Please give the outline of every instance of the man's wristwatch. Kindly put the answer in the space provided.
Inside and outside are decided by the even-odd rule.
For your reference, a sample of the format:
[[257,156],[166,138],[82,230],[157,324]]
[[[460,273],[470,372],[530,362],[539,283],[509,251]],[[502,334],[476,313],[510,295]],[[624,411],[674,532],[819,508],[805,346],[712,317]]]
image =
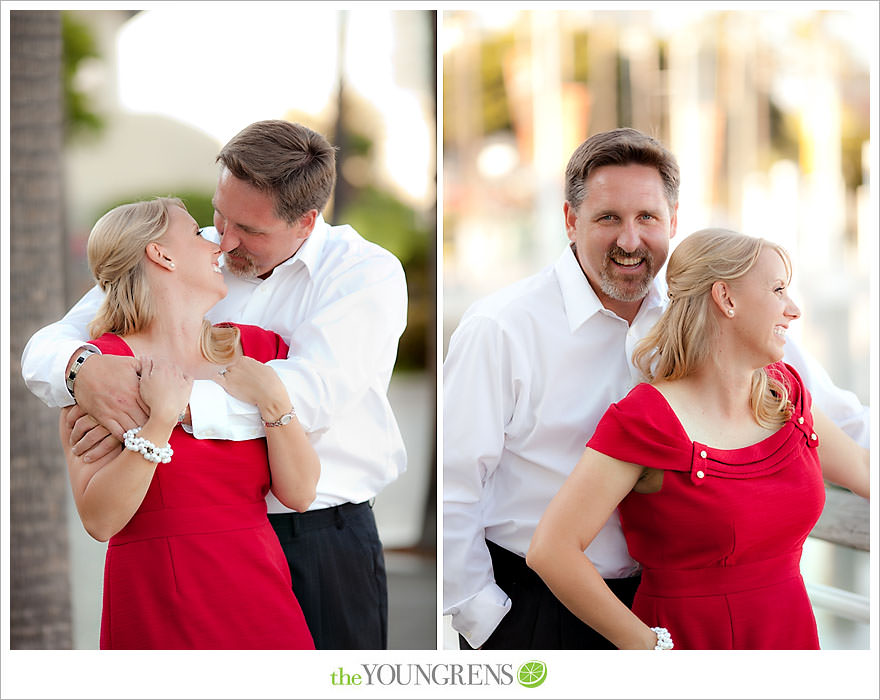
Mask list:
[[87,348],[83,348],[78,354],[74,360],[68,373],[66,379],[66,386],[72,398],[75,398],[74,389],[74,383],[78,373],[83,364],[88,357],[94,354],[98,354],[94,350]]
[[264,425],[266,428],[283,426],[288,424],[296,414],[294,408],[291,406],[290,410],[278,419],[270,422],[264,421]]

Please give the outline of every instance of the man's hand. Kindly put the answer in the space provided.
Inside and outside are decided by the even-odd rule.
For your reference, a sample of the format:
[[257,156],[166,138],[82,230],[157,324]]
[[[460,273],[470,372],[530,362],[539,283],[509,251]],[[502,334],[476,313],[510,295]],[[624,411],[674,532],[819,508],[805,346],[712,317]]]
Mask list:
[[86,462],[94,462],[111,453],[121,451],[123,445],[108,430],[99,424],[78,405],[74,404],[62,410],[62,439],[67,441],[71,446],[72,453],[80,457]]
[[[128,430],[145,424],[150,410],[140,397],[139,384],[140,361],[135,358],[110,355],[93,355],[87,359],[79,370],[75,383],[75,396],[77,404],[98,424],[102,425],[112,436],[121,442],[123,433]],[[96,435],[92,445],[99,441]]]

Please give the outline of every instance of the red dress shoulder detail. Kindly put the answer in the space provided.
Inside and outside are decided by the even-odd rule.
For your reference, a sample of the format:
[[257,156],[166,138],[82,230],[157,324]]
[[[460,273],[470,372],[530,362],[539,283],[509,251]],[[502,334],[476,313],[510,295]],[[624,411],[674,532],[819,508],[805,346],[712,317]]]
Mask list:
[[[789,365],[779,362],[765,368],[768,375],[785,386],[793,410],[789,420],[775,433],[756,444],[731,450],[716,448],[690,439],[675,413],[661,393],[650,384],[638,384],[620,401],[611,405],[600,421],[587,446],[611,457],[650,468],[694,472],[695,483],[701,483],[698,471],[736,478],[750,477],[773,469],[786,462],[792,450],[803,444],[810,448],[818,447],[819,441],[813,430],[810,395],[796,370]],[[802,443],[792,439],[792,432],[801,435]]]
[[[274,359],[283,359],[287,357],[289,350],[287,343],[276,333],[253,325],[232,323],[215,324],[219,327],[235,327],[239,328],[242,350],[244,355],[263,362],[267,362]],[[126,342],[118,335],[111,333],[105,333],[100,337],[89,342],[100,349],[102,353],[123,356],[134,356],[133,352]]]
[[687,436],[678,419],[665,399],[654,387],[648,384],[639,384],[630,391],[624,399],[611,405],[601,419],[593,435],[586,446],[619,460],[657,469],[674,469],[678,466],[682,467],[690,462],[691,450]]
[[276,333],[253,325],[232,323],[217,324],[223,326],[234,326],[239,329],[243,353],[244,355],[260,361],[265,362],[275,359],[283,359],[287,357],[289,350],[288,344]]

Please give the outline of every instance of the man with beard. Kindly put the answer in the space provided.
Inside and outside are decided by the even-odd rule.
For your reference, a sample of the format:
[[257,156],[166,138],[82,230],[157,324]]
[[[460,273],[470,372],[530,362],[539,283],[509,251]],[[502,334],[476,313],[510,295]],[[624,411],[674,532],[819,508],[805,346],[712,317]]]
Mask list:
[[[273,119],[248,126],[223,147],[217,159],[221,167],[213,201],[215,228],[199,231],[221,244],[228,295],[209,312],[211,322],[234,321],[275,331],[291,346],[288,359],[270,362],[287,387],[293,407],[285,416],[260,416],[255,406],[235,400],[222,389],[223,376],[214,381],[196,381],[184,421],[198,438],[244,440],[262,436],[273,425],[283,424],[294,411],[309,436],[322,464],[315,502],[305,513],[294,513],[268,494],[269,516],[287,556],[296,595],[318,649],[379,649],[387,647],[387,594],[383,553],[371,507],[372,499],[405,469],[405,449],[386,394],[400,338],[406,324],[407,296],[403,269],[393,254],[363,239],[350,226],[328,226],[321,216],[335,185],[335,150],[321,135],[301,125]],[[104,297],[96,286],[62,320],[35,333],[22,354],[22,372],[30,389],[52,407],[78,403],[77,422],[71,426],[74,451],[89,461],[118,448],[123,431],[145,424],[147,417],[138,395],[138,359],[92,354],[85,329]]]
[[[666,300],[656,276],[664,264],[677,223],[679,170],[674,156],[656,140],[634,129],[624,128],[593,135],[576,149],[566,168],[565,228],[570,242],[555,264],[472,305],[451,338],[444,368],[444,613],[451,615],[463,649],[613,649],[610,643],[564,608],[523,558],[541,515],[577,462],[604,411],[642,380],[630,361],[633,348],[659,318]],[[868,414],[853,394],[835,388],[825,372],[789,343],[786,359],[800,370],[821,409],[858,441],[867,446]],[[630,606],[639,582],[639,565],[630,557],[616,515],[607,522],[586,552],[615,595]]]

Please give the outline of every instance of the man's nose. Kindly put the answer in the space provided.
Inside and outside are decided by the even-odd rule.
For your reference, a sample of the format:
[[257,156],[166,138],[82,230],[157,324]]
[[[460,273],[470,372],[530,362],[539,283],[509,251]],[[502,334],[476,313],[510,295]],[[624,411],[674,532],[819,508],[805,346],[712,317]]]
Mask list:
[[622,249],[628,252],[632,252],[639,248],[639,236],[635,226],[632,222],[624,222],[618,235],[616,243]]
[[225,231],[218,228],[220,235],[220,248],[222,252],[228,252],[238,247],[240,240],[229,231],[228,227],[224,227]]

